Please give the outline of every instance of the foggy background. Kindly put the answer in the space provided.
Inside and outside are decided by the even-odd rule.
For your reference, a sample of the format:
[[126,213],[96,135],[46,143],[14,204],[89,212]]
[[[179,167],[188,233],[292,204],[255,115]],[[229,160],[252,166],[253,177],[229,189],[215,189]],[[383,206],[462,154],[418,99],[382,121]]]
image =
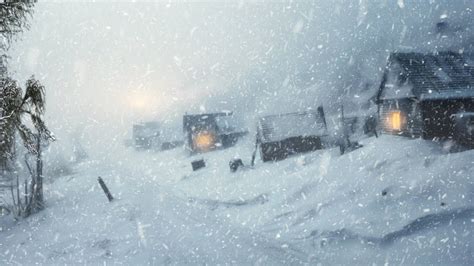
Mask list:
[[31,29],[23,34],[10,50],[9,71],[22,84],[32,73],[46,85],[47,107],[46,122],[61,141],[78,137],[84,141],[86,148],[96,147],[104,149],[130,136],[133,122],[157,119],[180,126],[184,112],[194,113],[232,110],[252,124],[258,115],[303,110],[323,104],[327,112],[335,112],[341,103],[353,110],[369,107],[368,100],[374,95],[389,53],[393,51],[416,51],[431,52],[447,50],[472,53],[474,40],[473,0],[378,1],[320,0],[321,1],[268,2],[254,1],[250,2],[126,3],[56,3],[38,2],[31,23]]

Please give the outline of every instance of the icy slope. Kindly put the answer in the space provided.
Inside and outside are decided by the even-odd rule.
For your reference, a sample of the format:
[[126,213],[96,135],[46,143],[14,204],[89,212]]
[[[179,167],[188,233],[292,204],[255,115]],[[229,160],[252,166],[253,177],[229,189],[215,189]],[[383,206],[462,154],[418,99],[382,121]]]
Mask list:
[[[0,236],[0,263],[29,263],[38,262],[44,264],[113,262],[118,263],[186,264],[217,263],[257,264],[344,263],[405,263],[472,264],[474,260],[474,151],[447,153],[439,145],[426,141],[390,136],[365,139],[363,148],[340,157],[337,149],[320,151],[295,157],[276,163],[257,163],[253,169],[248,168],[231,174],[227,165],[231,158],[242,158],[247,165],[253,148],[250,138],[229,149],[189,157],[180,149],[158,153],[142,153],[123,148],[114,149],[113,153],[97,155],[97,159],[78,165],[75,174],[61,179],[49,185],[47,193],[48,207],[45,211],[16,225],[4,223]],[[99,174],[106,181],[117,200],[109,204],[95,181]],[[192,173],[190,161],[203,157],[207,164],[206,168]]]
[[[194,200],[228,217],[237,223],[268,235],[299,247],[312,260],[337,263],[355,260],[362,263],[391,261],[397,263],[447,263],[452,262],[470,264],[474,261],[474,181],[474,151],[448,153],[439,145],[425,140],[414,140],[393,136],[383,136],[378,139],[366,139],[363,148],[342,156],[335,150],[321,151],[289,159],[278,163],[257,165],[254,169],[232,174],[222,175],[226,172],[225,152],[228,159],[234,152],[226,151],[221,154],[209,155],[209,161],[214,162],[216,168],[208,169],[185,180],[178,186],[186,194],[202,200]],[[228,203],[243,203],[247,201],[248,206],[237,206]]]

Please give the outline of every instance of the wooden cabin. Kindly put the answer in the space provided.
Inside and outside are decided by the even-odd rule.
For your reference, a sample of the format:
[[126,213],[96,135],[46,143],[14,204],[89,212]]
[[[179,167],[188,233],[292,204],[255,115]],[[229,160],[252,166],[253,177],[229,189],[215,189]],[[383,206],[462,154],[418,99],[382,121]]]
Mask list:
[[262,161],[276,161],[284,159],[293,154],[308,152],[317,150],[323,148],[322,137],[327,135],[327,129],[323,110],[321,106],[317,111],[290,113],[265,116],[260,118],[257,125],[257,143],[260,147],[260,153]]
[[205,152],[217,149],[218,148],[226,148],[234,145],[238,140],[238,139],[247,134],[246,130],[238,126],[233,116],[233,112],[221,112],[217,113],[213,113],[189,115],[187,113],[183,118],[183,129],[185,137],[185,147],[192,153],[201,152]]
[[471,56],[452,52],[443,52],[435,54],[411,53],[391,53],[377,95],[379,122],[383,131],[386,133],[414,137],[421,137],[427,139],[447,139],[456,138],[463,142],[472,142],[472,131],[471,126],[474,109],[474,61]]

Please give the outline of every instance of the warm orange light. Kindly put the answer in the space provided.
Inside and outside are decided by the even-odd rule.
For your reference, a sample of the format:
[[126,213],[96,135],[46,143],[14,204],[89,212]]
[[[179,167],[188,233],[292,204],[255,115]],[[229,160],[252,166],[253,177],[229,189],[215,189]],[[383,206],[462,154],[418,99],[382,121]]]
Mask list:
[[132,108],[140,110],[141,109],[146,109],[149,104],[150,104],[150,100],[146,95],[138,94],[133,94],[128,97],[129,104]]
[[213,134],[206,132],[201,132],[203,133],[198,133],[194,138],[194,144],[195,148],[196,148],[203,151],[209,150],[215,143],[215,138]]
[[155,113],[160,106],[162,106],[160,103],[160,99],[154,91],[148,90],[143,89],[141,90],[136,90],[128,91],[124,92],[123,97],[123,101],[124,107],[126,107],[131,114],[138,115],[141,117],[145,116],[149,116]]
[[389,122],[390,125],[392,130],[400,131],[402,128],[402,116],[400,111],[394,111],[390,113]]

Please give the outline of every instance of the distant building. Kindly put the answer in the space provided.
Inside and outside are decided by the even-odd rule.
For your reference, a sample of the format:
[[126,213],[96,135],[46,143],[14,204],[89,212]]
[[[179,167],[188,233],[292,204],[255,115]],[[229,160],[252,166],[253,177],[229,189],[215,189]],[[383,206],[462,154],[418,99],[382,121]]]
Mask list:
[[429,139],[438,138],[442,139],[462,137],[464,141],[472,142],[474,123],[474,61],[471,56],[452,52],[442,52],[435,54],[409,53],[392,53],[389,58],[379,89],[377,96],[379,119],[383,131],[387,133]]
[[160,124],[155,121],[152,121],[133,125],[133,143],[135,148],[139,150],[158,149],[160,142]]
[[323,109],[320,107],[317,111],[307,112],[291,113],[272,115],[262,117],[258,120],[257,129],[257,143],[260,147],[260,152],[261,158],[264,162],[269,161],[276,161],[284,159],[293,154],[308,152],[323,148],[322,137],[327,136],[327,128]]
[[166,123],[163,124],[157,121],[149,121],[147,122],[138,123],[133,125],[132,133],[133,135],[132,139],[126,142],[125,145],[129,146],[133,146],[136,150],[147,150],[160,151],[173,149],[183,145],[183,141],[179,129],[166,124]]
[[183,129],[185,136],[185,144],[187,149],[193,153],[198,152],[204,152],[214,150],[218,148],[226,148],[232,146],[243,136],[248,133],[233,116],[233,112],[221,112],[217,113],[213,113],[189,115],[187,113],[183,118]]

